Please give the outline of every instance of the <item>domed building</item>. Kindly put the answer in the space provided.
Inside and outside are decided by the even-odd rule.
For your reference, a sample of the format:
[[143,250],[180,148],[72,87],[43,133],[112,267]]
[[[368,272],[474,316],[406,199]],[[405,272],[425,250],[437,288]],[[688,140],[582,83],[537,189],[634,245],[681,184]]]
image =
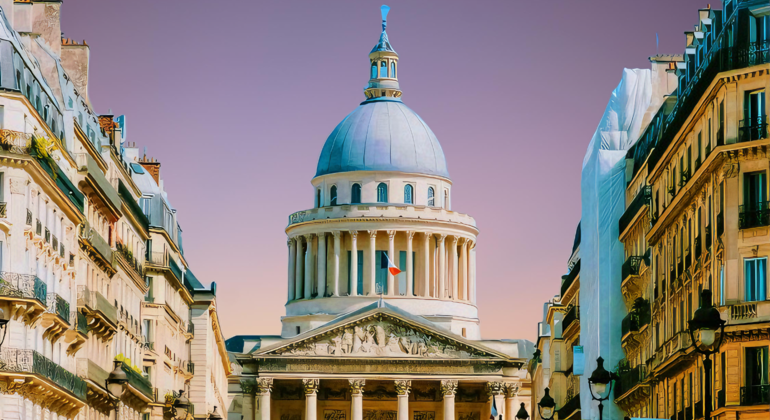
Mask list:
[[288,228],[287,305],[280,336],[238,336],[228,340],[228,348],[243,369],[235,378],[241,385],[229,412],[241,411],[244,420],[296,420],[326,418],[361,420],[387,418],[430,420],[449,419],[478,420],[489,417],[492,405],[509,420],[530,400],[524,365],[534,348],[527,340],[482,340],[476,303],[476,222],[471,216],[451,210],[452,184],[443,150],[435,134],[417,113],[404,104],[398,81],[400,60],[386,33],[388,7],[382,6],[382,34],[369,55],[369,80],[364,90],[365,100],[338,124],[324,143],[313,180],[312,208],[290,214]]

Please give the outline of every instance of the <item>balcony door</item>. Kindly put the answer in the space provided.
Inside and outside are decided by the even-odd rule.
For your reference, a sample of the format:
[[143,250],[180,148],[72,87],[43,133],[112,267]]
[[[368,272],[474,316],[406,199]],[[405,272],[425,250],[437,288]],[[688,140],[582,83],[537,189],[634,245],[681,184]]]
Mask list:
[[768,376],[768,346],[762,347],[750,347],[745,349],[745,386],[741,391],[741,403],[744,405],[763,404],[767,404],[770,397],[768,388],[770,383]]
[[749,302],[766,300],[766,284],[767,280],[766,275],[767,258],[752,258],[750,259],[745,259],[745,269],[744,273],[745,281],[745,301]]
[[746,210],[756,210],[761,209],[763,204],[767,201],[767,186],[766,173],[762,171],[758,172],[748,173],[744,175],[744,205]]

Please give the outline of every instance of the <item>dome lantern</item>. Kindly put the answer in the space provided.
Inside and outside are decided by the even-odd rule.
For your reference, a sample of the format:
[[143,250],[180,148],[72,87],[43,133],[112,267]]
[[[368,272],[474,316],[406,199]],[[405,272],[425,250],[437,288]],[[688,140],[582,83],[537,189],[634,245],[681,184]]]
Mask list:
[[384,97],[391,98],[400,98],[402,93],[399,87],[397,76],[398,66],[398,55],[390,44],[386,30],[387,26],[387,15],[390,9],[386,4],[381,7],[382,23],[382,32],[378,42],[369,54],[370,64],[370,79],[365,89],[365,94],[367,99],[371,99]]

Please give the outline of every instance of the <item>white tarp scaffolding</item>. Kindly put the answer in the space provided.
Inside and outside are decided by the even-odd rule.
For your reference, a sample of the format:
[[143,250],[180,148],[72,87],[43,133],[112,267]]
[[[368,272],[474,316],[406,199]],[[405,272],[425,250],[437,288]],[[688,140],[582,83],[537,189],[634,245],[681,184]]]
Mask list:
[[[580,251],[581,263],[579,305],[580,317],[580,344],[584,347],[586,364],[585,373],[580,379],[581,419],[598,419],[598,403],[592,400],[587,379],[596,367],[596,359],[600,356],[606,360],[604,365],[607,370],[613,370],[624,356],[621,344],[621,322],[626,313],[620,286],[622,265],[624,261],[623,245],[619,240],[618,222],[625,209],[625,156],[628,150],[637,140],[652,97],[651,70],[624,69],[622,79],[613,93],[584,157],[581,178],[581,236]],[[614,399],[611,395],[609,401],[604,401],[604,418],[622,419],[624,415],[614,404]]]

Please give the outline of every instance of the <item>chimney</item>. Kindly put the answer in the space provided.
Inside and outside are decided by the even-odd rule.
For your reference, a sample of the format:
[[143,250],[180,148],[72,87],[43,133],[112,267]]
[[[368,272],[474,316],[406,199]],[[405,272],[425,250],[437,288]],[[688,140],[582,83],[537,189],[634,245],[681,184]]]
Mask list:
[[99,120],[100,126],[105,135],[109,138],[111,145],[119,149],[120,144],[116,144],[115,139],[115,131],[118,127],[118,125],[113,119],[113,115],[99,115]]
[[161,163],[156,160],[157,159],[151,158],[147,158],[146,151],[143,157],[139,159],[139,164],[152,175],[156,182],[159,186],[161,185],[160,178],[160,169]]
[[61,42],[61,64],[70,77],[78,93],[84,97],[86,101],[90,103],[88,95],[88,85],[89,69],[90,49],[85,40],[81,43],[64,37]]
[[42,3],[33,2],[32,15],[32,33],[38,34],[46,42],[48,46],[57,56],[61,56],[62,35],[61,30],[60,15],[61,1],[50,0]]

